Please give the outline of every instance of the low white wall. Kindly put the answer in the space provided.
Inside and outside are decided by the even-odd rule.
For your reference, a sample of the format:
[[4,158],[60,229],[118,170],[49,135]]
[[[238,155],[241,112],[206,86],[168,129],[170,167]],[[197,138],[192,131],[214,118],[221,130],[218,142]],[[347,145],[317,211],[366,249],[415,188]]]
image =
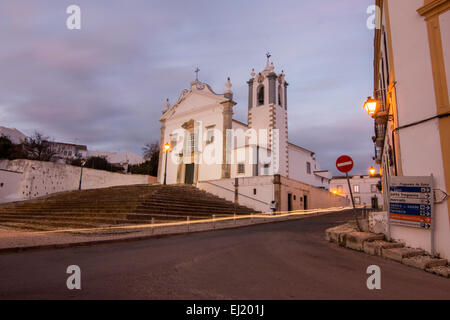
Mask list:
[[20,182],[22,178],[23,173],[19,172],[4,170],[0,170],[0,203],[5,202],[14,201],[17,197],[19,192],[20,186]]
[[291,194],[291,206],[292,210],[315,209],[338,207],[344,207],[349,206],[349,201],[344,197],[332,193],[326,190],[285,177],[281,177],[281,211],[288,211],[288,194]]
[[[0,185],[3,180],[8,181],[8,186],[4,192],[0,192],[0,203],[14,201],[31,199],[59,192],[77,190],[79,187],[81,168],[69,165],[56,163],[26,160],[0,160]],[[156,183],[156,178],[145,175],[131,175],[84,168],[82,179],[82,189],[92,189],[109,187],[114,186]]]
[[[285,177],[281,177],[281,198],[280,211],[288,211],[288,194],[292,194],[291,203],[291,207],[292,211],[304,209],[304,198],[307,202],[307,209],[314,209],[336,207],[344,207],[350,205],[346,198],[333,194],[328,191],[294,180]],[[238,203],[261,212],[271,212],[270,205],[271,201],[275,200],[275,193],[274,176],[259,176],[257,177],[250,177],[238,178]],[[235,196],[235,179],[218,180],[198,182],[197,187],[200,189],[230,201],[234,202]]]
[[[255,209],[256,210],[262,212],[270,212],[270,202],[274,199],[273,180],[273,176],[261,176],[257,177],[238,178],[238,201],[240,205]],[[202,181],[197,183],[197,188],[213,194],[226,200],[234,202],[235,196],[235,179],[222,179],[224,180]],[[255,188],[256,190],[256,194],[254,194]]]

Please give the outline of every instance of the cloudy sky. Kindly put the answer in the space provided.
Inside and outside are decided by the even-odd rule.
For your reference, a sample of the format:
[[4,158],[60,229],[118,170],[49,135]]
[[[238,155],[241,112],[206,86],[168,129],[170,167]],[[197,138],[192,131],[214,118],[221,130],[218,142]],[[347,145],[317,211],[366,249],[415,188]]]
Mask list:
[[[265,65],[265,52],[270,51],[277,71],[285,70],[289,88],[289,132],[291,141],[316,152],[323,168],[335,171],[335,159],[343,153],[354,157],[356,164],[353,174],[365,173],[372,164],[373,146],[370,139],[373,134],[373,123],[362,109],[362,104],[372,90],[373,31],[366,29],[367,8],[374,0],[229,0],[225,1],[213,0],[70,0],[2,0],[0,6],[0,125],[17,128],[29,135],[38,130],[58,141],[87,144],[89,149],[108,151],[132,151],[140,154],[145,143],[159,140],[160,125],[158,120],[166,97],[173,102],[195,77],[194,68],[201,67],[200,80],[209,83],[216,92],[224,92],[226,77],[231,77],[236,101],[235,119],[247,122],[247,83],[252,68],[259,72]],[[67,7],[72,4],[81,6],[82,30],[67,30]]]

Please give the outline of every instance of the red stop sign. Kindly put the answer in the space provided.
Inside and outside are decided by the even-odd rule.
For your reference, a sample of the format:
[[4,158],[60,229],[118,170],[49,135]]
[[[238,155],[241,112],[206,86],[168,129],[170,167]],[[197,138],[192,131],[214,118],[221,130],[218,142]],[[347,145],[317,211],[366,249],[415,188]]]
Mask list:
[[352,158],[348,156],[344,155],[344,156],[339,157],[336,162],[336,166],[339,171],[343,173],[347,173],[351,171],[353,169],[354,163]]

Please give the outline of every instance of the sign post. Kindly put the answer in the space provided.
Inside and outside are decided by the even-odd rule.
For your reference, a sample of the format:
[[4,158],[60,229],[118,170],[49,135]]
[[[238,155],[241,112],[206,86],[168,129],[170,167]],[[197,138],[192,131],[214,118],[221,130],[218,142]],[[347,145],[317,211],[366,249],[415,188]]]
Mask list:
[[415,228],[430,230],[431,242],[430,244],[432,256],[435,254],[434,243],[434,217],[433,213],[435,200],[433,186],[433,176],[419,177],[410,177],[406,176],[400,177],[391,177],[389,195],[389,216],[390,224]]
[[356,210],[356,206],[354,200],[353,193],[348,173],[353,169],[354,165],[353,159],[349,156],[346,155],[339,157],[336,162],[336,166],[339,171],[346,174],[346,177],[350,194],[354,213],[355,215],[358,230],[360,230],[360,228]]

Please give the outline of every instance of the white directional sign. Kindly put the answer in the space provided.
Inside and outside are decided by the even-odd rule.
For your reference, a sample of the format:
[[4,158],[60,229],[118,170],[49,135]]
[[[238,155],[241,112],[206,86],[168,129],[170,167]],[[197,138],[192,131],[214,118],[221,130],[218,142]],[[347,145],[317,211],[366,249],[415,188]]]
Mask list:
[[391,224],[427,229],[431,228],[433,215],[434,203],[433,186],[432,177],[391,177],[390,184],[390,220]]

